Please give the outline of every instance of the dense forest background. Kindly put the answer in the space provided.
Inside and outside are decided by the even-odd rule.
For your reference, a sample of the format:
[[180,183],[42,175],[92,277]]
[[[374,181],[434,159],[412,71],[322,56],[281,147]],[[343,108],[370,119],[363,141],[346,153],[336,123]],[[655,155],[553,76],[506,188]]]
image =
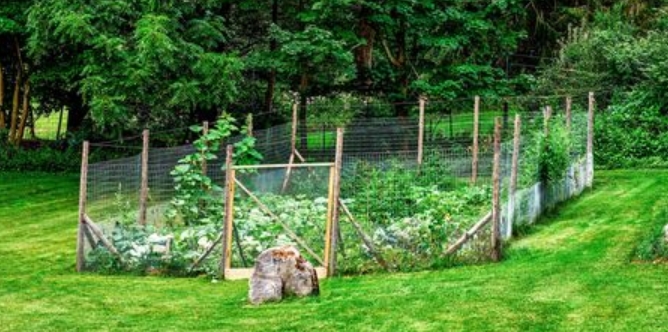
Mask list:
[[668,145],[668,0],[558,0],[554,1],[500,0],[382,0],[260,0],[256,1],[198,0],[2,0],[0,7],[0,132],[4,147],[21,146],[27,124],[37,116],[66,110],[68,137],[116,138],[146,127],[161,130],[214,119],[222,112],[265,114],[279,113],[297,98],[302,104],[300,115],[305,120],[309,115],[306,100],[361,102],[369,100],[391,104],[394,115],[403,116],[409,112],[404,103],[424,96],[438,100],[462,100],[477,95],[490,98],[535,94],[580,94],[597,90],[600,110],[606,114],[597,121],[597,158],[604,166],[665,165]]

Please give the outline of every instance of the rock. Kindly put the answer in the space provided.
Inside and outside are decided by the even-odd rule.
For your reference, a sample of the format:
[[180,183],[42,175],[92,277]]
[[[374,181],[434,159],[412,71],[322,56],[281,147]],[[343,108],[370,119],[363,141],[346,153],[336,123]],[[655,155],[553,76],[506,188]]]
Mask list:
[[291,246],[284,246],[267,249],[258,256],[256,260],[253,273],[249,282],[249,299],[252,304],[258,304],[269,301],[277,301],[288,295],[304,296],[311,295],[319,295],[319,288],[318,277],[316,271],[310,263],[304,259],[296,248]]

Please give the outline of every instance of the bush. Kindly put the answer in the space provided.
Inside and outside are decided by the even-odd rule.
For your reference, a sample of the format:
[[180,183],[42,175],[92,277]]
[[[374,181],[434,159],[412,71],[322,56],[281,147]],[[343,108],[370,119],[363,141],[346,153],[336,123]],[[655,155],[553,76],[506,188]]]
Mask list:
[[79,169],[81,161],[80,152],[71,148],[63,149],[48,147],[43,147],[36,149],[28,149],[0,144],[0,171],[21,171],[64,172],[75,172]]
[[631,259],[648,261],[659,260],[664,260],[668,259],[668,244],[665,239],[663,229],[666,224],[668,224],[668,207],[666,207],[656,215],[652,228],[636,248]]

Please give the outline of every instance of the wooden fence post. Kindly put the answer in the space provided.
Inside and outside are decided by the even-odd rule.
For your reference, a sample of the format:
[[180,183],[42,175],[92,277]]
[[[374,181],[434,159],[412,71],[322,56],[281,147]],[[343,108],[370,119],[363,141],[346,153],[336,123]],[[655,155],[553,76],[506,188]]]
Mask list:
[[77,242],[76,257],[76,268],[77,272],[82,272],[85,268],[85,251],[84,253],[85,245],[85,224],[84,217],[86,213],[87,185],[88,166],[89,146],[89,141],[84,141],[83,143],[81,168],[80,179],[79,205]]
[[494,135],[493,180],[493,190],[492,213],[492,224],[491,247],[492,245],[491,259],[496,262],[500,261],[501,255],[500,223],[501,222],[500,203],[500,185],[501,153],[501,145],[500,145],[502,125],[500,116],[495,118]]
[[298,104],[294,102],[293,106],[292,115],[291,142],[291,146],[289,159],[287,168],[284,180],[282,187],[281,192],[284,192],[287,188],[292,170],[292,165],[294,161],[296,153],[297,129],[298,123]]
[[[205,176],[207,176],[208,170],[208,164],[206,159],[204,155],[202,157],[202,174]],[[204,121],[202,127],[203,128],[202,131],[203,136],[207,135],[209,131],[209,123],[208,121]]]
[[143,145],[141,159],[141,184],[139,202],[139,211],[138,222],[141,226],[146,225],[146,214],[147,208],[148,190],[148,174],[149,140],[149,130],[145,129],[142,136],[143,138]]
[[506,233],[506,238],[512,237],[512,232],[514,220],[515,202],[515,196],[517,187],[518,167],[520,149],[521,127],[521,118],[519,114],[516,114],[514,124],[513,152],[512,159],[508,202],[507,224]]
[[472,159],[472,171],[471,182],[474,186],[477,181],[478,166],[479,136],[479,123],[480,101],[480,97],[475,95],[474,108],[473,138]]
[[421,96],[419,102],[419,124],[418,141],[417,162],[418,166],[421,166],[423,162],[424,138],[424,129],[425,123],[424,119],[425,115],[425,98]]
[[233,219],[234,190],[235,174],[232,168],[233,164],[233,145],[227,145],[226,152],[226,157],[225,170],[226,174],[225,191],[225,204],[224,217],[222,231],[223,235],[222,240],[222,254],[219,266],[220,273],[223,278],[225,278],[225,270],[231,266],[231,251]]
[[595,109],[595,99],[594,92],[590,92],[589,95],[588,116],[587,137],[586,159],[587,167],[587,187],[592,187],[593,183],[594,173],[594,164],[593,147],[594,131]]
[[249,113],[246,120],[247,130],[247,134],[249,137],[253,137],[254,136],[253,131],[253,114],[251,113]]
[[572,98],[571,96],[567,96],[566,99],[566,127],[569,132],[571,128],[572,118]]
[[340,213],[339,208],[341,174],[343,153],[343,138],[344,132],[343,128],[337,128],[335,164],[335,175],[333,183],[332,204],[333,204],[331,222],[329,260],[327,270],[328,275],[332,276],[336,273],[337,265],[337,249],[339,230],[339,217]]

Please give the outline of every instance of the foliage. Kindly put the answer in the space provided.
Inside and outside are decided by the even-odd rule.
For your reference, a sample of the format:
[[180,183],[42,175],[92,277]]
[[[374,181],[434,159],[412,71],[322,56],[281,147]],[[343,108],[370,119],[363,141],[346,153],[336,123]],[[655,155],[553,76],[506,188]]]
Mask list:
[[611,168],[623,168],[638,167],[647,168],[668,166],[668,125],[665,108],[653,103],[652,99],[645,91],[637,90],[627,94],[627,101],[614,104],[606,111],[605,115],[598,118],[596,122],[595,148],[594,152],[597,166]]
[[[74,148],[63,149],[56,147],[51,147],[47,146],[36,149],[30,149],[18,147],[8,144],[4,139],[0,139],[0,170],[5,171],[31,171],[54,172],[76,172],[80,167],[81,159],[79,150]],[[0,130],[0,135],[4,132]]]
[[562,179],[571,164],[572,141],[571,134],[565,127],[563,119],[556,117],[550,121],[548,134],[543,130],[535,130],[528,135],[527,142],[528,147],[524,155],[521,166],[520,181],[522,185],[530,185],[538,181],[548,184],[556,181]]
[[668,207],[665,207],[654,215],[654,222],[649,231],[640,242],[633,252],[632,259],[647,261],[666,260],[668,259],[668,242],[665,235],[664,229],[668,223]]
[[[223,107],[233,99],[236,93],[236,82],[243,66],[235,52],[221,52],[227,41],[227,33],[223,17],[217,13],[218,5],[210,0],[193,4],[186,2],[124,1],[101,1],[95,2],[60,0],[56,1],[41,1],[30,7],[28,21],[30,55],[51,75],[39,77],[47,84],[67,83],[67,90],[82,94],[97,126],[105,132],[116,133],[123,130],[134,129],[150,124],[163,128],[190,118],[195,111]],[[66,55],[74,73],[58,69],[59,62],[50,60]]]
[[[204,133],[192,144],[197,151],[181,159],[170,174],[174,177],[175,187],[175,194],[170,203],[171,207],[167,212],[167,217],[173,222],[179,220],[186,225],[205,225],[219,223],[222,218],[222,188],[214,183],[203,171],[204,163],[218,159],[216,154],[220,149],[222,142],[238,131],[234,118],[224,113],[207,133]],[[262,159],[262,155],[254,149],[255,139],[251,137],[243,137],[240,141],[234,144],[235,152],[233,157],[235,161],[241,164],[254,164]],[[204,129],[199,126],[192,126],[192,131],[199,133]]]
[[[660,166],[666,164],[666,142],[665,131],[668,125],[667,111],[668,71],[668,34],[662,26],[668,17],[665,10],[658,10],[642,27],[624,19],[624,9],[620,7],[610,13],[598,15],[594,22],[573,30],[564,42],[557,61],[544,70],[539,80],[539,90],[555,92],[576,93],[587,90],[601,90],[597,95],[598,114],[596,124],[596,138],[595,160],[597,166],[606,167]],[[572,72],[578,75],[567,75]]]
[[111,274],[122,272],[129,272],[139,274],[155,274],[181,276],[206,273],[212,276],[217,276],[217,262],[213,259],[208,259],[191,272],[190,267],[199,258],[215,239],[220,229],[214,225],[192,227],[182,230],[167,228],[158,229],[150,225],[145,226],[116,224],[110,234],[111,242],[118,251],[123,259],[119,259],[113,255],[100,243],[86,255],[86,261],[90,269],[97,272]]

